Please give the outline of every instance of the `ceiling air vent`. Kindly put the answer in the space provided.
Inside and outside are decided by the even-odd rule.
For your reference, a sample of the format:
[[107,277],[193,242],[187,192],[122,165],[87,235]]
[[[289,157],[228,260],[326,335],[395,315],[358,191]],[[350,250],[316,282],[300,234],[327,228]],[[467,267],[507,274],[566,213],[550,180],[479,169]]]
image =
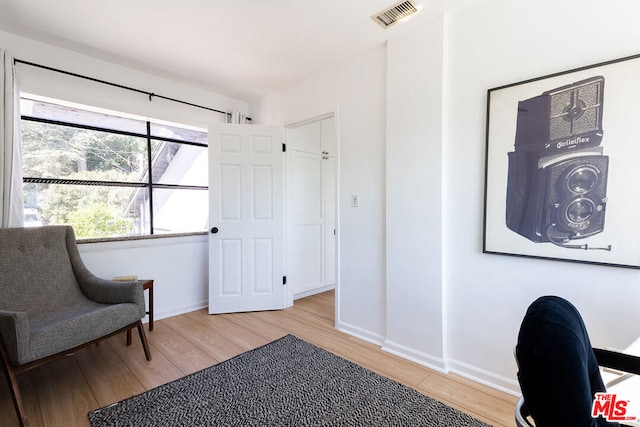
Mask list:
[[403,0],[371,17],[373,20],[383,28],[387,28],[419,11],[413,0]]

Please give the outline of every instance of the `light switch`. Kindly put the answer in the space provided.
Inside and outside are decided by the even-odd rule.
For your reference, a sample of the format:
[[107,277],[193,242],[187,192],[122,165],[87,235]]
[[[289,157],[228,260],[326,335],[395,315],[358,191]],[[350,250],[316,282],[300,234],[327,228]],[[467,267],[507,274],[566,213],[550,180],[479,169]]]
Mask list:
[[352,194],[351,197],[351,203],[352,207],[359,207],[359,195],[357,194]]

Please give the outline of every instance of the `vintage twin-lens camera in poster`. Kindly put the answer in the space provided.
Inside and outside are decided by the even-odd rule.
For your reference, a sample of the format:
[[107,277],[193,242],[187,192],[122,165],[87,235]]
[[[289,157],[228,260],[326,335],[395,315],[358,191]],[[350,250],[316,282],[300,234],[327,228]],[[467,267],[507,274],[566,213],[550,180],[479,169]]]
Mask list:
[[508,174],[506,202],[506,224],[510,229],[534,242],[550,242],[562,247],[588,249],[588,243],[577,244],[573,242],[603,231],[605,218],[608,158],[602,151],[603,130],[602,121],[604,77],[598,76],[547,91],[540,95],[519,102],[515,138],[514,151],[508,153]]
[[637,195],[640,181],[634,177],[635,170],[640,170],[640,55],[488,90],[487,142],[485,192],[484,252],[594,263],[640,268],[640,226],[636,225],[636,213],[640,208],[640,199]]

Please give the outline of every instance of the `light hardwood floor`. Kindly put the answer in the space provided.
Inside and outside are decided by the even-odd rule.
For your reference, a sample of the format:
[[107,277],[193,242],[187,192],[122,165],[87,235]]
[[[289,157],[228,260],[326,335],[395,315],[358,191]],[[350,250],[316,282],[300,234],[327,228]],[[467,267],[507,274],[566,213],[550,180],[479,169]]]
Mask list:
[[[153,358],[152,362],[147,362],[136,333],[132,346],[126,347],[124,334],[20,375],[19,380],[28,417],[32,427],[89,426],[87,412],[140,393],[272,341],[290,333],[408,386],[495,426],[514,426],[513,414],[516,398],[453,374],[445,375],[380,350],[377,346],[334,330],[334,295],[332,291],[295,301],[294,307],[281,311],[229,314],[212,316],[201,310],[157,321],[152,332],[147,332]],[[4,377],[0,377],[0,426],[17,426],[18,424]]]

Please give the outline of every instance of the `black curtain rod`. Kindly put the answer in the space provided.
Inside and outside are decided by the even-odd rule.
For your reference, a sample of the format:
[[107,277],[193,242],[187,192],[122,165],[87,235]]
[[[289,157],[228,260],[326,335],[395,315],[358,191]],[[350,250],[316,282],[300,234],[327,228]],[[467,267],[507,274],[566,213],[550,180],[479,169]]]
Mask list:
[[[164,96],[119,84],[71,72],[35,63],[22,60],[15,58],[13,63],[20,63],[31,66],[72,76],[112,86],[131,91],[147,95],[150,101],[155,97],[191,106],[231,116],[231,113],[180,100]],[[248,118],[246,119],[250,121],[252,119]]]

